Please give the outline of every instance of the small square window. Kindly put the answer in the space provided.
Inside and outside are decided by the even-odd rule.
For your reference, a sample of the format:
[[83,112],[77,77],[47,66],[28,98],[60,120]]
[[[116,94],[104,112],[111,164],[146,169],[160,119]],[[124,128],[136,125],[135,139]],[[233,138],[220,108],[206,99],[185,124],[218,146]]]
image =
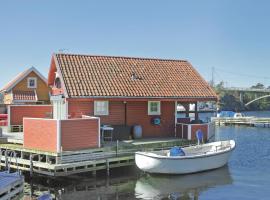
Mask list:
[[37,78],[33,77],[29,77],[27,80],[28,88],[37,88]]
[[148,104],[148,115],[159,115],[161,114],[160,107],[160,101],[149,101]]
[[94,115],[109,115],[109,105],[108,101],[94,101]]

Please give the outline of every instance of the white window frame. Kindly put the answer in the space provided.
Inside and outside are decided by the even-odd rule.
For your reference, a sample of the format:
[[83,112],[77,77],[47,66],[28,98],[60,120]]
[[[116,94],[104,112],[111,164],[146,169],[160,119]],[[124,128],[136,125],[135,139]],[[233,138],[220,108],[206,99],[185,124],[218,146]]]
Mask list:
[[[109,102],[107,101],[94,101],[94,115],[97,116],[104,116],[109,115]],[[100,103],[105,103],[105,111],[102,112],[98,111],[98,104]]]
[[[27,82],[28,89],[29,88],[37,88],[37,78],[35,77],[28,77]],[[35,85],[34,86],[30,86],[30,81],[33,80],[35,81]]]
[[[161,102],[159,101],[148,101],[148,115],[161,115]],[[158,103],[157,107],[157,111],[151,111],[151,104],[153,103]]]

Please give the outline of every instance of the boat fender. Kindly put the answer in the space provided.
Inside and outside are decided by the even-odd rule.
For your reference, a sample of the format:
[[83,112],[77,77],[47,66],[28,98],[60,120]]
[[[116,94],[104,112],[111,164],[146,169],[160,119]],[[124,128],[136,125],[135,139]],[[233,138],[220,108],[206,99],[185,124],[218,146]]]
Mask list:
[[180,147],[174,146],[176,147],[172,147],[170,150],[170,156],[185,156],[185,153],[181,147]]

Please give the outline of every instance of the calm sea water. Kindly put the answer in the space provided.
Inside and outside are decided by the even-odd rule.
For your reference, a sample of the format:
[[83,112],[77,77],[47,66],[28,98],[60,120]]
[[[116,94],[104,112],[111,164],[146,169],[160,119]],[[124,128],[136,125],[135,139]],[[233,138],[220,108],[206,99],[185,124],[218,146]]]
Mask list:
[[[34,180],[30,180],[26,177],[27,184],[25,192],[27,196],[31,195],[36,196],[46,191],[48,191],[59,199],[77,200],[90,199],[172,199],[176,199],[187,200],[191,199],[210,200],[224,199],[251,200],[270,199],[270,128],[241,127],[217,127],[217,138],[222,140],[229,139],[234,139],[237,146],[230,159],[228,165],[220,169],[207,172],[189,175],[166,176],[143,174],[134,167],[114,170],[112,172],[110,178],[106,177],[104,172],[99,173],[95,179],[91,174],[87,174],[59,179],[48,179],[37,176]],[[255,112],[247,115],[270,117],[270,112],[261,113]]]

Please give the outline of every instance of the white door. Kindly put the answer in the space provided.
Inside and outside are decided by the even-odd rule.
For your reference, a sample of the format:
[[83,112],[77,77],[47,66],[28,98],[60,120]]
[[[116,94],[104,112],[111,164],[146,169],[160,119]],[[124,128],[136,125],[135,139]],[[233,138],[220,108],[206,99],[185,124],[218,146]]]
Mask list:
[[67,119],[67,106],[64,98],[61,97],[63,96],[51,96],[51,100],[53,107],[53,119]]

